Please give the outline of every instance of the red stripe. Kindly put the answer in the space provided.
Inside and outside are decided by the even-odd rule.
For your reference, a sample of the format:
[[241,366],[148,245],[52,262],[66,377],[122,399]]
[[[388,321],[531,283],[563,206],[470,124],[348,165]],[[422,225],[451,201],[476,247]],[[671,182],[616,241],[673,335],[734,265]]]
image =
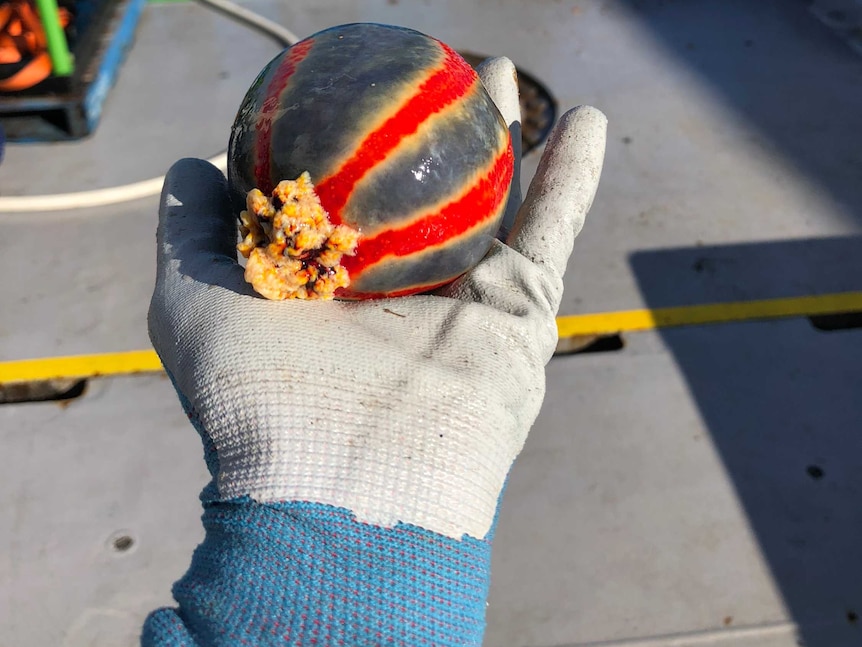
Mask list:
[[254,173],[257,188],[267,195],[275,188],[271,178],[271,137],[272,125],[280,104],[280,98],[287,86],[299,63],[308,55],[314,43],[313,39],[307,39],[291,47],[275,72],[269,83],[266,96],[260,110],[260,115],[257,123],[256,146],[256,153]]
[[422,123],[435,113],[443,109],[468,93],[476,84],[478,77],[472,68],[453,50],[444,44],[439,43],[445,54],[441,66],[420,85],[417,90],[396,113],[378,128],[367,136],[354,153],[336,172],[317,183],[316,189],[323,205],[335,223],[341,223],[341,211],[347,202],[355,186],[365,174],[383,160],[406,137],[416,132]]
[[507,136],[507,148],[497,157],[488,173],[480,179],[461,197],[445,206],[439,211],[421,218],[403,228],[383,231],[375,236],[360,241],[356,256],[344,258],[342,262],[354,281],[361,272],[388,256],[404,257],[444,243],[466,233],[499,214],[503,202],[507,197],[513,171],[513,155],[510,136]]

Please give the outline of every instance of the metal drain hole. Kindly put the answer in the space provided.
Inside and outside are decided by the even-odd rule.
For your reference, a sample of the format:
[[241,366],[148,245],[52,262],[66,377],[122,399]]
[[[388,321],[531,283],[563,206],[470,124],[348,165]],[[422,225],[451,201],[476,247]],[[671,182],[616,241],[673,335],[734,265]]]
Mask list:
[[823,478],[825,474],[823,469],[817,465],[810,465],[806,468],[806,472],[813,480],[819,480]]
[[567,337],[559,339],[555,353],[556,356],[563,355],[614,352],[622,350],[625,345],[624,339],[618,334],[612,335],[592,335]]
[[0,404],[55,401],[66,406],[70,401],[82,396],[86,390],[87,384],[87,379],[58,379],[54,380],[37,381],[6,384],[0,384]]
[[[522,137],[522,154],[524,155],[543,144],[547,138],[556,120],[557,108],[555,100],[546,86],[533,76],[517,67],[517,71],[520,100]],[[462,51],[458,53],[472,66],[476,67],[489,57],[474,53]]]
[[862,328],[862,312],[850,312],[828,315],[818,315],[807,317],[810,323],[816,330],[827,332]]
[[127,535],[123,535],[114,539],[112,544],[114,549],[118,552],[124,552],[130,549],[134,544],[133,538]]

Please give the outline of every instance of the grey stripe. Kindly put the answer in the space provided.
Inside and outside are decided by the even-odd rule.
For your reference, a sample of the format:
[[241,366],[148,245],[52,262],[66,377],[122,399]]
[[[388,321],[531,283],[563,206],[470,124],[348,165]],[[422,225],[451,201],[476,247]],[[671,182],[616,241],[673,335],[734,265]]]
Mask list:
[[358,292],[371,293],[391,293],[418,285],[440,283],[455,279],[482,259],[490,247],[500,223],[498,218],[491,224],[455,245],[444,247],[436,251],[426,254],[419,259],[412,257],[388,260],[362,273],[355,282],[351,282],[350,289]]
[[[314,36],[314,44],[308,56],[302,61],[283,96],[283,113],[276,118],[272,131],[273,170],[271,179],[274,184],[283,179],[294,179],[306,170],[315,183],[330,173],[334,162],[353,152],[367,133],[359,129],[374,116],[390,107],[392,100],[442,60],[443,52],[437,44],[421,34],[412,30],[368,24],[353,24],[328,29]],[[236,145],[238,167],[253,170],[253,140],[253,133],[242,133]],[[251,188],[252,178],[237,176],[245,191]]]
[[464,192],[466,183],[473,173],[486,167],[496,156],[502,145],[508,130],[499,112],[481,84],[477,83],[474,91],[461,103],[463,110],[454,112],[454,118],[436,120],[417,137],[419,143],[397,152],[359,184],[342,213],[342,220],[346,222],[360,222],[369,227],[387,225],[416,216],[438,203],[453,200]]

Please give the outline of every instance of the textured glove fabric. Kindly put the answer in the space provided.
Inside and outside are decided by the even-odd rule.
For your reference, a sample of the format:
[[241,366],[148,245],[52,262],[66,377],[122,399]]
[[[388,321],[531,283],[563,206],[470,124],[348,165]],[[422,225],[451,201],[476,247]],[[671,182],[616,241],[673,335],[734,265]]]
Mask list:
[[[264,646],[347,645],[480,646],[484,632],[494,525],[483,540],[466,537],[459,541],[401,522],[391,529],[357,522],[350,510],[308,502],[257,503],[247,498],[221,500],[213,480],[201,493],[205,539],[195,552],[188,572],[172,589],[179,607],[154,610],[146,620],[142,634],[141,647],[191,647],[247,645]],[[179,392],[179,400],[202,439],[207,467],[213,476],[219,473],[219,456],[189,401]]]
[[[252,293],[236,260],[236,228],[223,175],[203,161],[186,159],[173,166],[165,181],[158,234],[158,276],[149,315],[150,336],[191,420],[201,435],[213,482],[203,493],[206,536],[187,575],[174,588],[179,609],[157,611],[147,622],[143,642],[156,645],[201,644],[480,644],[488,585],[491,535],[504,481],[538,413],[544,394],[544,368],[557,342],[555,317],[562,293],[562,278],[572,245],[596,191],[604,150],[605,119],[597,110],[583,107],[562,117],[506,242],[497,241],[477,268],[435,294],[358,303],[265,301]],[[479,72],[508,123],[517,123],[517,90],[512,63],[497,58]]]
[[203,519],[207,539],[196,549],[189,572],[173,588],[180,609],[162,609],[149,616],[142,639],[145,646],[298,645],[367,645],[454,646],[481,644],[489,576],[490,542],[466,538],[460,542],[404,523],[390,529],[356,523],[350,511],[311,503],[258,504],[248,501],[206,504]]

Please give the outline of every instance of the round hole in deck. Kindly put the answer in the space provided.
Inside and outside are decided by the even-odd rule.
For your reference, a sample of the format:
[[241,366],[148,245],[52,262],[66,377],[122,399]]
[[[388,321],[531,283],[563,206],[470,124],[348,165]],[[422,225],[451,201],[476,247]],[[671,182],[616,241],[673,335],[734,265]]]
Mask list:
[[113,544],[114,549],[120,552],[124,552],[128,550],[134,545],[134,540],[130,536],[124,535],[114,539]]
[[809,465],[806,469],[807,474],[813,479],[818,480],[823,478],[825,474],[824,470],[820,466],[816,465]]
[[137,548],[137,541],[133,533],[127,529],[121,529],[113,533],[108,539],[106,543],[108,550],[119,555],[129,553],[133,551]]

